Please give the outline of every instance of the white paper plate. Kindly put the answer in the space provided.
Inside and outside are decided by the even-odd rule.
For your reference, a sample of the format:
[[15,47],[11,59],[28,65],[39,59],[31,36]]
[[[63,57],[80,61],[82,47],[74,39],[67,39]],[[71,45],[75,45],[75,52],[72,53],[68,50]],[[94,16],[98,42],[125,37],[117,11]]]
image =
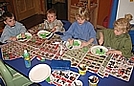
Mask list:
[[48,78],[51,74],[51,69],[49,65],[45,64],[39,64],[37,65],[30,70],[29,75],[29,79],[33,82],[41,82]]
[[95,55],[104,56],[106,55],[106,53],[108,50],[106,47],[98,45],[99,46],[95,46],[91,47],[91,53]]
[[[67,40],[66,44],[65,44],[68,49],[76,49],[80,48],[81,44],[81,41],[79,40],[74,40],[73,46],[70,46],[69,42]],[[71,47],[73,48],[70,48]]]
[[81,80],[75,80],[72,84],[71,86],[83,86],[83,84]]
[[46,35],[47,35],[51,32],[44,30],[40,30],[37,34],[39,38],[43,38],[42,39],[48,38],[52,36],[52,33],[50,36],[46,37]]
[[[23,41],[30,40],[32,38],[32,34],[27,32],[25,34],[26,39],[21,39],[17,41]],[[20,33],[18,36],[17,34],[17,39],[22,38]]]

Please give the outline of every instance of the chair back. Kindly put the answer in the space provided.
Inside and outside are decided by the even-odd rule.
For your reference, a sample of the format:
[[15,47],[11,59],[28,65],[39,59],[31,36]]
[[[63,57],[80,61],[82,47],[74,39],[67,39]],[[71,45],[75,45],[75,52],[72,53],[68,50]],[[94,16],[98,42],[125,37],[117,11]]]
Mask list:
[[13,84],[12,80],[13,77],[10,72],[1,59],[0,60],[0,74],[4,80],[6,84],[6,86],[14,86],[14,82]]
[[63,24],[63,26],[66,32],[68,30],[72,23],[66,20],[61,20]]
[[3,63],[3,62],[0,58],[0,73],[2,77],[3,78],[6,85],[4,86],[27,86],[33,83],[26,77],[16,71],[7,65]]
[[0,86],[5,86],[5,82],[1,76],[0,74]]

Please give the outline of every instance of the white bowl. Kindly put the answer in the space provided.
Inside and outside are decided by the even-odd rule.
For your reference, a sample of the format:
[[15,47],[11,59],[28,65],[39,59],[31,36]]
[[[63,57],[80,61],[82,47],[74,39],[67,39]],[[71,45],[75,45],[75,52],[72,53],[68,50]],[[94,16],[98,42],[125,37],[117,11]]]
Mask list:
[[[67,48],[67,49],[71,49],[69,50],[74,49],[79,49],[81,46],[81,41],[79,40],[74,40],[74,42],[76,42],[80,45],[74,45],[70,46],[69,42],[67,41],[65,45]],[[71,47],[73,48],[70,48]]]
[[95,55],[104,56],[107,54],[105,53],[109,50],[107,48],[103,46],[98,45],[96,46],[91,47],[91,53]]
[[[27,32],[25,34],[26,39],[21,39],[17,41],[23,41],[30,40],[32,38],[32,34]],[[22,38],[21,35],[22,34],[20,34],[16,36],[17,39]]]
[[[50,38],[50,37],[53,35],[49,33],[51,32],[44,30],[40,30],[37,34],[39,38],[46,39]],[[47,35],[50,34],[47,38],[46,35]],[[43,37],[43,35],[44,35],[44,36]]]

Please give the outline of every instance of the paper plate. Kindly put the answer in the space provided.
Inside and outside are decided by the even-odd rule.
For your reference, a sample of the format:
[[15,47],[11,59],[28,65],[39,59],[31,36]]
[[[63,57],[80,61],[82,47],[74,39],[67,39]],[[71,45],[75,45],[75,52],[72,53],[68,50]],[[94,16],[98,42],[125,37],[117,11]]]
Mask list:
[[105,47],[103,46],[98,46],[100,45],[91,47],[91,53],[95,55],[104,56],[107,54],[105,53],[109,50]]
[[72,84],[71,86],[83,86],[83,84],[81,80],[75,80]]
[[49,33],[50,35],[50,32],[45,30],[40,30],[37,34],[39,38],[46,39],[44,38],[48,38],[52,36],[52,34],[47,37],[46,37]]
[[17,35],[18,42],[19,41],[23,41],[30,40],[32,38],[32,34],[27,32],[26,31],[25,36],[27,38],[23,39],[20,38],[22,38],[21,35],[22,34]]
[[29,75],[29,79],[33,82],[41,82],[48,78],[51,74],[51,70],[50,66],[49,66],[46,64],[39,64],[37,65],[30,70]]
[[65,44],[68,49],[76,49],[80,48],[81,45],[81,41],[79,40],[74,40],[73,45],[71,46],[68,41],[65,43],[67,44]]

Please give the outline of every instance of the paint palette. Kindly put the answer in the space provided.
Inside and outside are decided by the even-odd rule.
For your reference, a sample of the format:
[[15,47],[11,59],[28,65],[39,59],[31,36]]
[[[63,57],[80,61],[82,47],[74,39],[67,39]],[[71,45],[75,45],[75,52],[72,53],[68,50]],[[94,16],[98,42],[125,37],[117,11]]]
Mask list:
[[71,60],[72,67],[73,66],[77,66],[79,63],[83,58],[85,56],[89,49],[89,46],[87,46],[82,48],[76,49],[74,49],[65,51],[65,52],[62,57],[64,58],[62,59],[67,59]]
[[6,44],[5,44],[1,47],[3,58],[3,59],[8,60],[10,60],[22,57],[23,53],[24,50],[28,50],[29,54],[30,52],[30,57],[31,59],[34,58],[35,54],[36,56],[36,53],[32,53],[33,51],[37,51],[38,50],[34,48],[19,42],[15,41],[11,42],[10,42]]
[[119,55],[115,55],[113,56],[112,56],[106,67],[105,72],[120,79],[122,79],[126,81],[129,81],[133,68],[133,65],[131,65],[127,63],[127,59],[126,58]]
[[52,72],[53,79],[54,80],[49,83],[54,84],[57,86],[71,86],[72,83],[79,78],[80,74],[77,73],[72,71],[62,71],[56,70]]
[[79,63],[81,64],[85,64],[87,66],[88,70],[89,71],[93,73],[97,73],[101,65],[106,57],[104,56],[98,57],[100,56],[95,56],[89,52],[85,55],[87,56],[84,56],[83,60]]

